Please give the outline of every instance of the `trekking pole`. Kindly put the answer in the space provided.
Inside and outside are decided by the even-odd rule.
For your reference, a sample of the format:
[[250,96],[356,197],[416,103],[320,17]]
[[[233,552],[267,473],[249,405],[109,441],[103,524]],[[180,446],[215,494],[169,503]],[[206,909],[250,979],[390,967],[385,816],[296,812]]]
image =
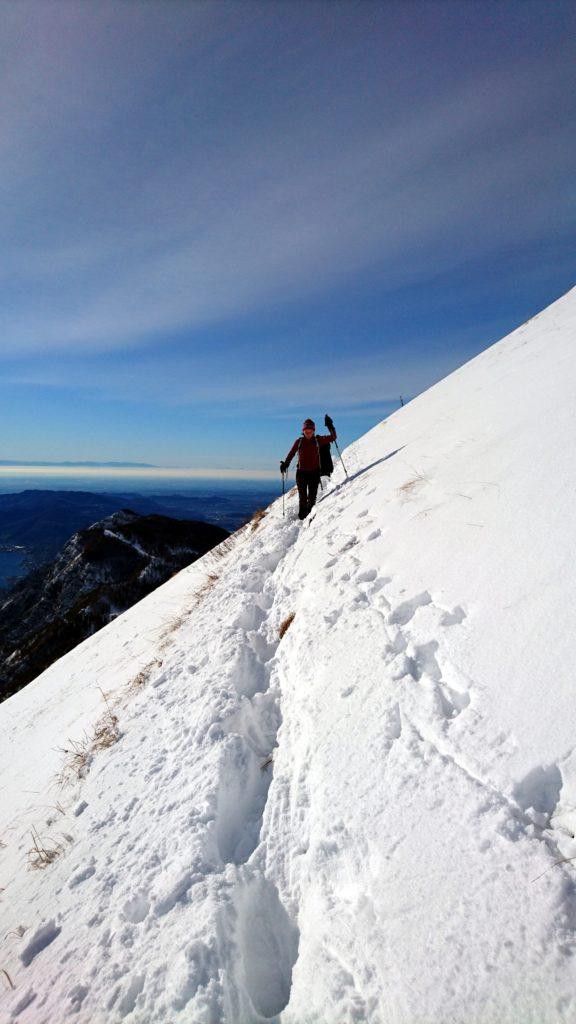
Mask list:
[[320,448],[318,440],[316,438],[316,443],[318,455],[319,471],[319,482],[320,490],[322,491],[324,490],[324,486],[322,482],[322,477],[321,472],[322,466],[320,452]]
[[339,447],[336,440],[334,443],[338,452],[339,457],[341,462],[347,479],[349,479],[348,474],[346,470],[346,468],[343,462]]
[[283,508],[283,517],[285,517],[285,475],[282,471],[282,486]]
[[[324,421],[326,426],[331,432],[331,433],[335,434],[334,424],[330,416],[326,413]],[[339,447],[335,438],[333,442],[335,445],[343,467],[346,479],[349,479],[347,471],[342,459]]]

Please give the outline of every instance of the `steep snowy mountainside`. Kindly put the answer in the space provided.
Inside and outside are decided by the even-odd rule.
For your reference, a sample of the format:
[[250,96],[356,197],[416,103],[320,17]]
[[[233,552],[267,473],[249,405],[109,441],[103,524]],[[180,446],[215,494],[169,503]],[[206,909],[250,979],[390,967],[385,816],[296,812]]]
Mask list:
[[75,533],[64,546],[55,559],[23,578],[0,601],[0,700],[16,692],[59,658],[145,596],[175,573],[228,537],[228,533],[220,527],[203,522],[176,519],[156,514],[143,516],[125,508]]
[[[574,562],[576,532],[574,411],[576,403],[576,289],[413,402],[410,407],[375,428],[354,446],[355,457],[363,464],[375,449],[400,450],[386,467],[387,503],[397,488],[405,500],[405,515],[383,508],[383,524],[387,532],[385,555],[388,573],[409,571],[415,585],[426,586],[431,577],[451,602],[467,600],[474,613],[473,643],[452,632],[449,645],[461,668],[489,690],[503,727],[515,730],[520,745],[514,761],[520,774],[532,759],[552,760],[573,742],[572,686],[566,682],[566,667],[572,660],[575,633],[572,612],[576,596]],[[519,705],[526,704],[526,713],[518,718]]]
[[[1,1024],[63,1021],[216,1024],[569,1024],[576,1019],[576,720],[572,679],[576,454],[574,430],[576,291],[572,293],[371,431],[343,453],[349,480],[340,466],[309,520],[298,524],[292,494],[285,520],[278,500],[261,520],[188,568],[69,654],[0,708],[0,888],[0,970],[7,973],[0,1004]],[[99,717],[114,743],[98,750]],[[73,740],[82,748],[84,762],[73,761]]]

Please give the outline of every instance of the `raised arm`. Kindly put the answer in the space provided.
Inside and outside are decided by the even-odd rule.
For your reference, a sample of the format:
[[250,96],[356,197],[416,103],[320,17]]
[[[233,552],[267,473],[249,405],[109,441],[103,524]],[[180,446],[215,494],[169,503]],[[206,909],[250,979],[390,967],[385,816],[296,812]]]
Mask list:
[[329,429],[330,433],[327,435],[322,435],[316,437],[320,445],[325,445],[330,443],[336,441],[337,435],[334,424],[330,416],[326,413],[325,420],[325,426]]

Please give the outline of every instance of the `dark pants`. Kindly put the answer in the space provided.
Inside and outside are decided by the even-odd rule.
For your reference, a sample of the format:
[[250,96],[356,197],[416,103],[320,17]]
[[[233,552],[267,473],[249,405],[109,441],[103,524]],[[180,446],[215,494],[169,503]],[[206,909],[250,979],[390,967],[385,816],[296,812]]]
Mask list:
[[299,519],[304,519],[310,512],[316,501],[317,493],[320,481],[320,470],[302,470],[298,469],[296,473],[296,481],[299,497]]

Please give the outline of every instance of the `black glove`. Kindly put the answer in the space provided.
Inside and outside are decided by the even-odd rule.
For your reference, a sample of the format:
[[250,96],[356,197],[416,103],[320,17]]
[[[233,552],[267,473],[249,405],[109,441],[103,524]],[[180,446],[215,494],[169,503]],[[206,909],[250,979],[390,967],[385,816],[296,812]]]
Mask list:
[[326,426],[330,431],[334,431],[335,430],[333,421],[330,416],[326,413],[324,421]]
[[280,465],[280,470],[282,474],[285,474],[287,471],[287,467],[285,462],[281,460]]

